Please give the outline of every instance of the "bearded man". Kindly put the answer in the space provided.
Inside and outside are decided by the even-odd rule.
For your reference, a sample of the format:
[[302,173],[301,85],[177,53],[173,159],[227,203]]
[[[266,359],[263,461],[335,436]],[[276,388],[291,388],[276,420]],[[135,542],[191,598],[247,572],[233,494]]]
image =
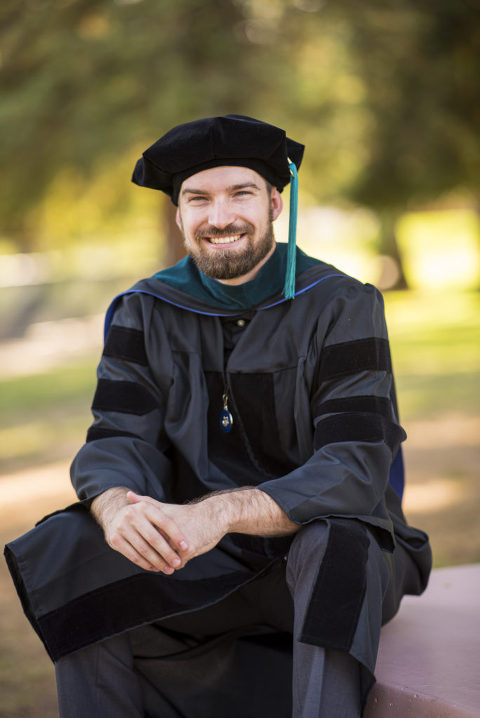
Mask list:
[[407,525],[401,507],[398,473],[404,434],[398,422],[382,300],[377,290],[294,248],[276,244],[271,224],[282,211],[282,190],[300,165],[304,148],[277,127],[242,115],[197,120],[174,128],[143,153],[132,176],[135,183],[166,192],[177,206],[177,222],[184,236],[188,257],[116,298],[107,314],[107,335],[92,409],[95,419],[71,469],[79,503],[44,520],[39,526],[7,547],[7,558],[28,616],[56,664],[60,717],[216,718],[253,716],[350,718],[361,715],[372,683],[381,624],[394,615],[404,594],[424,591],[432,560],[426,534]]

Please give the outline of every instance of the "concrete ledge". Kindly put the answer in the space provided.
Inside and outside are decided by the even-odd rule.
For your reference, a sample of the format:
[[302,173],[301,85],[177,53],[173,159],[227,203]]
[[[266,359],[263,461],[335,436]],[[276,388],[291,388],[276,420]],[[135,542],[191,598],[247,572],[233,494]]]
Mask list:
[[480,564],[433,570],[428,588],[422,597],[405,597],[398,614],[382,631],[376,671],[377,683],[370,696],[364,718],[480,718]]

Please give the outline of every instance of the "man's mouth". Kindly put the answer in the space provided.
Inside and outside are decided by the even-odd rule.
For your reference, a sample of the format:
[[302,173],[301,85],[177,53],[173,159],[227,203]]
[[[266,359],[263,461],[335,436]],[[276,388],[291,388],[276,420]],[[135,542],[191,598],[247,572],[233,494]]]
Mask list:
[[213,244],[228,244],[233,243],[239,240],[244,234],[236,234],[234,235],[229,235],[222,237],[214,236],[216,237],[205,237],[209,242]]

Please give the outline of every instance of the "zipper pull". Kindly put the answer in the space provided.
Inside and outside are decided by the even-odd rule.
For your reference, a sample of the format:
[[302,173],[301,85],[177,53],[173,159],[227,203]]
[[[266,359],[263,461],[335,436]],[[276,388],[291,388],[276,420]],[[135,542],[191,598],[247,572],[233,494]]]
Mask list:
[[232,415],[229,410],[228,405],[228,390],[226,387],[222,397],[223,405],[223,409],[220,415],[220,424],[221,428],[224,433],[228,433],[231,431],[233,424],[233,419]]

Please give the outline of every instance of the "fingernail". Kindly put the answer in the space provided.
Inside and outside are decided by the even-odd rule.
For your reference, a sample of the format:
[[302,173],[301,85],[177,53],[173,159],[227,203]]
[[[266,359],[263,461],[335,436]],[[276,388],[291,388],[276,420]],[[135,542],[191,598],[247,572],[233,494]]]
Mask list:
[[186,550],[188,547],[187,543],[183,540],[181,542],[180,540],[179,546],[182,550]]
[[181,563],[181,562],[180,558],[175,558],[173,561],[173,565],[175,566],[179,566]]

